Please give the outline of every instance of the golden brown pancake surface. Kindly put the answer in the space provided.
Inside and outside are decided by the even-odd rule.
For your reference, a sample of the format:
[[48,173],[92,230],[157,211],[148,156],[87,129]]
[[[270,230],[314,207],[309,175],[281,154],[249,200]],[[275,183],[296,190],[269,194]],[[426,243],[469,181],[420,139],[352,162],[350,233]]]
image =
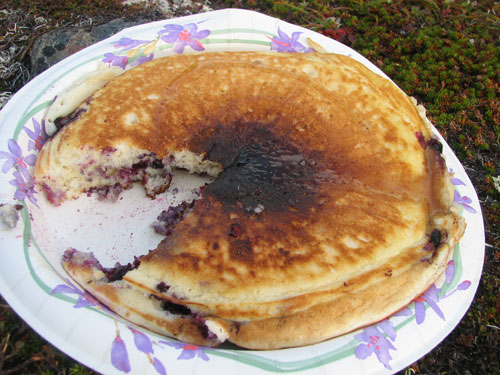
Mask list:
[[[381,319],[411,301],[438,277],[463,229],[463,223],[452,210],[452,189],[447,171],[428,125],[413,102],[393,84],[347,56],[320,54],[284,54],[244,52],[173,56],[147,63],[119,76],[89,99],[82,116],[62,129],[42,152],[36,171],[41,181],[63,191],[59,173],[61,156],[79,148],[84,156],[63,167],[67,170],[76,165],[68,183],[78,192],[78,170],[95,150],[118,150],[102,157],[120,167],[119,157],[132,148],[134,157],[147,151],[175,166],[190,169],[189,160],[197,161],[192,171],[200,172],[200,165],[221,166],[215,182],[207,186],[189,214],[176,226],[174,231],[120,280],[109,283],[76,267],[76,261],[68,259],[65,266],[83,286],[90,279],[115,287],[119,296],[110,300],[102,289],[91,291],[104,297],[113,308],[129,311],[135,303],[154,310],[151,299],[186,307],[176,319],[212,321],[225,333],[217,335],[219,343],[225,337],[243,346],[265,348],[301,345],[318,341]],[[307,337],[308,326],[319,325],[320,311],[348,315],[348,306],[357,309],[344,323]],[[295,322],[287,337],[276,340],[257,338],[284,325],[283,319]],[[124,285],[146,298],[142,303],[119,297]],[[179,334],[158,323],[149,327],[179,338]],[[392,283],[406,289],[398,295],[383,290]],[[369,300],[378,293],[386,304]],[[196,335],[182,338],[198,343]],[[143,317],[134,320],[146,326]]]

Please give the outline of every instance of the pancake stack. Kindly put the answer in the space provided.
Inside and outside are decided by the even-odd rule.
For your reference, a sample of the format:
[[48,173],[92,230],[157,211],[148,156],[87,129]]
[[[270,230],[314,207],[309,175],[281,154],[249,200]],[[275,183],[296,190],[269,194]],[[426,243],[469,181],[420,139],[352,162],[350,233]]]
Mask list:
[[332,54],[296,54],[256,52],[222,52],[164,57],[138,66],[113,79],[58,123],[66,124],[42,149],[35,171],[37,183],[55,205],[86,192],[117,192],[140,180],[151,197],[168,189],[174,167],[215,177],[158,246],[129,265],[112,270],[103,268],[92,255],[69,249],[63,259],[64,268],[86,290],[120,316],[149,329],[196,345],[215,346],[226,340],[249,349],[272,349],[313,344],[381,320],[410,303],[440,277],[466,225],[453,207],[453,190],[439,140],[434,136],[422,110],[394,84],[347,56]]

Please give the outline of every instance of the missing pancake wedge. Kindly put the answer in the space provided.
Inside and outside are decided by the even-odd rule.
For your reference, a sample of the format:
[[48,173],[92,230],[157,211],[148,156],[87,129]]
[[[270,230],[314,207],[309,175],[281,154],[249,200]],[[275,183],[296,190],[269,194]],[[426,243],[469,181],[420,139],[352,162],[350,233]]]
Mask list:
[[[253,52],[224,52],[164,57],[141,65],[113,79],[83,104],[86,110],[70,121],[43,147],[36,168],[36,180],[55,204],[87,192],[125,188],[130,181],[141,181],[150,197],[168,188],[173,167],[215,177],[197,199],[166,210],[153,225],[165,237],[156,248],[129,265],[105,270],[93,257],[70,249],[62,261],[66,270],[78,283],[118,315],[156,332],[198,345],[215,346],[226,340],[246,348],[271,349],[312,344],[384,319],[416,298],[441,276],[466,226],[453,204],[453,189],[441,148],[420,108],[397,87],[349,57],[331,54],[296,54]],[[120,173],[130,168],[139,170],[122,182]]]

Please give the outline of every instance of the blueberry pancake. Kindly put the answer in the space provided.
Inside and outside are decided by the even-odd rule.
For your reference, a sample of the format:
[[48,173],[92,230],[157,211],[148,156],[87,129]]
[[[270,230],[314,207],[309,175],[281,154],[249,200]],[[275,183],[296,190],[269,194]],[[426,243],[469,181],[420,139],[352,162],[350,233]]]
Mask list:
[[105,270],[93,256],[70,248],[65,254],[62,265],[79,284],[119,315],[154,331],[198,345],[215,346],[226,340],[246,348],[267,349],[297,346],[315,343],[384,319],[424,292],[442,273],[466,226],[453,205],[453,190],[439,140],[434,137],[422,109],[389,80],[378,75],[347,56],[332,54],[293,54],[258,52],[224,52],[172,56],[154,60],[119,75],[89,97],[69,115],[58,119],[61,128],[42,150],[36,168],[36,181],[55,205],[89,191],[114,196],[134,182],[140,181],[150,197],[168,189],[173,167],[216,177],[197,200],[184,207],[158,247],[126,266]]

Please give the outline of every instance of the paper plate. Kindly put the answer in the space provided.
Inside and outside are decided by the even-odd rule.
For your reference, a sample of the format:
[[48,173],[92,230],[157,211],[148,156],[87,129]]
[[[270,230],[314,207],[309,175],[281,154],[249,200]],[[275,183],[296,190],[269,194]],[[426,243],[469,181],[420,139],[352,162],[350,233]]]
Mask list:
[[445,277],[399,313],[375,325],[314,345],[298,348],[267,351],[250,351],[227,346],[215,349],[201,348],[157,335],[126,322],[109,312],[71,282],[60,266],[61,253],[70,246],[86,251],[92,251],[107,265],[130,260],[139,248],[145,251],[155,247],[160,238],[148,226],[161,211],[177,199],[183,199],[200,182],[196,177],[179,174],[174,180],[180,192],[163,194],[155,200],[147,200],[139,188],[126,191],[116,203],[99,202],[85,196],[55,208],[34,190],[31,174],[38,152],[45,139],[43,117],[55,97],[94,70],[115,67],[125,70],[150,59],[169,54],[227,50],[251,50],[306,53],[319,45],[328,51],[351,56],[381,75],[381,71],[353,50],[333,40],[311,31],[255,12],[231,9],[160,21],[130,28],[69,57],[35,78],[14,96],[0,114],[0,164],[3,168],[0,186],[0,203],[18,204],[19,221],[14,229],[1,231],[0,292],[16,312],[42,336],[73,358],[103,374],[214,374],[225,373],[242,374],[291,372],[305,374],[347,373],[352,374],[389,374],[404,368],[431,350],[453,330],[470,306],[480,278],[484,254],[484,227],[477,195],[461,164],[443,140],[447,166],[454,171],[455,201],[463,207],[462,214],[467,222],[466,233],[455,249],[453,259],[448,266]]

